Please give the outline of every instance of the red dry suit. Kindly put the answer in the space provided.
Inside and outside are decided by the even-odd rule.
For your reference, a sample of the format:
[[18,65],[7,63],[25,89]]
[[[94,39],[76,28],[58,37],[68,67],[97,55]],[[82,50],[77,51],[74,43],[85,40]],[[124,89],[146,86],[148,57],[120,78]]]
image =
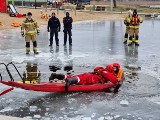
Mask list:
[[107,83],[109,81],[114,84],[117,84],[118,80],[115,75],[111,73],[106,70],[102,70],[102,71],[90,73],[88,72],[85,73],[72,76],[66,76],[66,78],[70,78],[74,77],[78,78],[78,82],[77,84],[87,85],[91,84],[102,83]]

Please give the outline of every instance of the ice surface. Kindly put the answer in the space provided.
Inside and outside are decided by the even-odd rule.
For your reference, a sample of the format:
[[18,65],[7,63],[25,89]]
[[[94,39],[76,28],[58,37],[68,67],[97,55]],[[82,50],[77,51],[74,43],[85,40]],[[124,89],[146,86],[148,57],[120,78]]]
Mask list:
[[38,119],[42,117],[39,115],[33,115],[35,116],[33,117]]
[[92,113],[91,118],[94,118],[96,115],[96,113]]
[[91,117],[83,117],[82,120],[91,120]]
[[113,120],[115,118],[111,116],[105,116],[104,119],[107,120]]
[[30,110],[31,112],[35,112],[37,110],[37,106],[30,106]]
[[121,102],[120,100],[120,105],[124,106],[128,106],[129,104],[130,103],[126,100],[122,100]]
[[[103,92],[71,93],[45,93],[15,89],[11,93],[13,94],[6,94],[0,102],[0,108],[1,112],[6,111],[4,114],[24,116],[31,116],[38,115],[36,119],[42,118],[45,120],[63,118],[65,120],[74,119],[72,120],[93,119],[93,120],[102,119],[107,116],[110,119],[130,119],[128,120],[141,119],[148,120],[148,118],[159,119],[159,111],[160,103],[159,98],[160,89],[159,90],[160,59],[159,44],[160,46],[159,33],[159,29],[160,23],[158,18],[153,20],[144,20],[140,27],[139,41],[140,45],[139,47],[131,46],[124,46],[123,40],[125,29],[125,25],[123,24],[123,20],[109,21],[99,21],[95,22],[91,21],[74,23],[72,31],[73,33],[73,44],[72,49],[70,49],[67,42],[67,48],[63,48],[63,32],[59,32],[60,45],[58,50],[55,46],[55,40],[52,50],[48,46],[48,38],[46,29],[46,26],[41,26],[41,33],[38,37],[38,51],[40,51],[40,55],[34,55],[32,49],[32,43],[31,46],[31,56],[25,56],[25,43],[22,37],[17,36],[19,33],[19,29],[0,31],[0,53],[1,61],[6,63],[12,61],[18,65],[21,74],[25,71],[27,62],[36,63],[42,74],[42,79],[47,80],[51,72],[49,70],[48,66],[54,64],[63,67],[68,64],[73,65],[74,75],[88,71],[93,71],[93,68],[98,65],[105,66],[116,61],[120,63],[125,72],[126,80],[122,86],[118,94]],[[129,79],[126,73],[135,73],[133,79]],[[65,73],[62,69],[56,72],[59,73]],[[17,74],[13,73],[13,77],[17,79]],[[0,67],[3,72],[5,67]],[[4,85],[0,85],[3,90]],[[81,117],[83,116],[91,116],[89,117]],[[130,81],[130,83],[126,82],[126,81]],[[108,112],[109,114],[103,114]],[[36,112],[36,114],[32,114]]]
[[115,114],[114,119],[117,119],[121,117],[121,115],[116,115]]
[[148,98],[148,101],[150,101],[159,105],[160,105],[160,98],[156,96],[154,97],[152,97]]
[[7,107],[1,110],[0,111],[0,112],[4,112],[11,111],[14,109],[10,107]]

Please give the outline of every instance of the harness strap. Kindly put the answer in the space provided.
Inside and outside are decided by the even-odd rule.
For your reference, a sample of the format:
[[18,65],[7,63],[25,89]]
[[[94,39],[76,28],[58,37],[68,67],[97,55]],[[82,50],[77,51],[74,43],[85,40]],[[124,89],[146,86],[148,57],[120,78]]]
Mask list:
[[[98,72],[92,72],[92,74],[96,74],[97,75],[106,81],[108,81],[103,75]],[[103,84],[106,82],[102,82],[99,78],[99,82]]]

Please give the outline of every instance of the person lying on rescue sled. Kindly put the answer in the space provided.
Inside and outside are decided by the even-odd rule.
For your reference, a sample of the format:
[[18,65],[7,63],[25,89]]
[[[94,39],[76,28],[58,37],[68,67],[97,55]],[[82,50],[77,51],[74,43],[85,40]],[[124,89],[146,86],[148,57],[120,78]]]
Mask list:
[[118,80],[114,74],[114,70],[112,65],[107,65],[106,68],[104,68],[99,66],[94,69],[94,72],[86,72],[82,74],[78,74],[73,76],[64,75],[62,74],[58,74],[52,73],[50,77],[49,76],[49,80],[50,82],[55,79],[64,80],[66,81],[65,88],[66,92],[68,92],[69,88],[70,85],[73,84],[87,85],[99,83],[105,83],[109,82],[109,81],[115,85],[118,83]]

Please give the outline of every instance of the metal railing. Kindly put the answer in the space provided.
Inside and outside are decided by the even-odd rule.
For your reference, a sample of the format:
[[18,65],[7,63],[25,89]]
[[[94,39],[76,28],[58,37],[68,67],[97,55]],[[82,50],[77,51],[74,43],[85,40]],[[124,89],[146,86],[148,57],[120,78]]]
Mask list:
[[[13,80],[14,82],[14,79],[8,67],[10,65],[12,65],[14,67],[21,79],[23,82],[23,79],[20,73],[15,65],[11,62],[7,64],[3,63],[0,63],[0,65],[4,65],[9,76],[12,82]],[[1,81],[3,79],[2,76],[1,72],[0,75]]]

